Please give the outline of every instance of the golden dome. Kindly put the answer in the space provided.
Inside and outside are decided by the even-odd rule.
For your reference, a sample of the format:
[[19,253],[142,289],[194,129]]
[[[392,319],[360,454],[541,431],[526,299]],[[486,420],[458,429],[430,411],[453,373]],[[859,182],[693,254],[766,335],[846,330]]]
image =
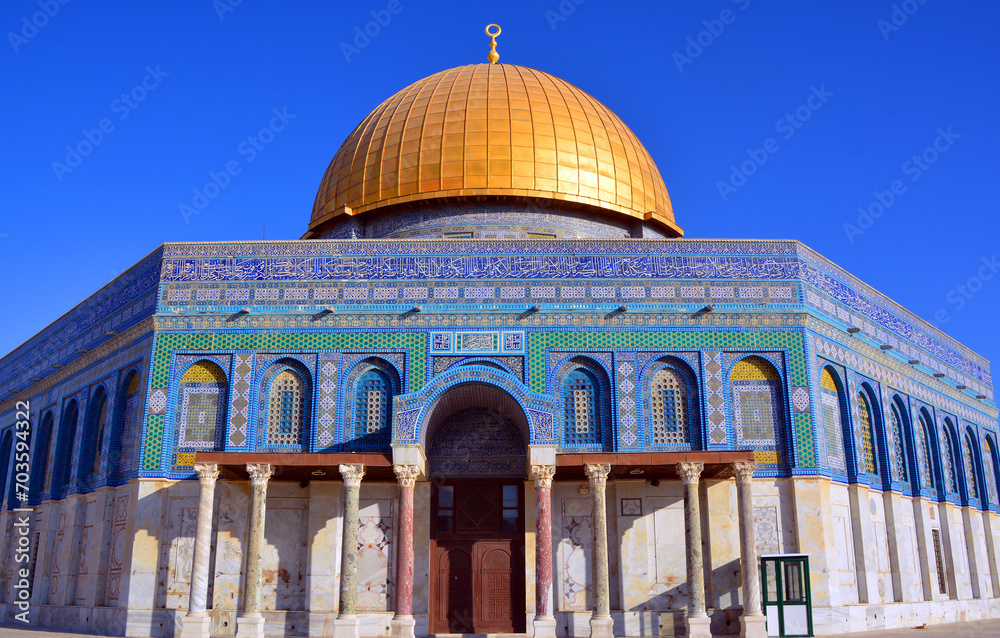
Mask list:
[[667,236],[682,236],[682,230],[675,224],[671,204],[663,181],[651,157],[633,133],[613,112],[582,90],[554,76],[527,67],[504,64],[474,64],[442,71],[410,85],[381,104],[358,125],[335,155],[324,176],[316,198],[307,237],[340,215],[357,215],[377,208],[430,200],[458,200],[470,198],[540,198],[560,201],[575,208],[645,221]]

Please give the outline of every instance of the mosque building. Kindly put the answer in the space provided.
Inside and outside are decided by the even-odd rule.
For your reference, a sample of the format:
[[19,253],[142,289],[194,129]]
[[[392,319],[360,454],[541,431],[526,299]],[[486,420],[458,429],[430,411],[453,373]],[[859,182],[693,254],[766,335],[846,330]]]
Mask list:
[[488,62],[444,70],[406,87],[379,105],[352,131],[328,165],[302,240],[165,243],[0,361],[0,607],[8,621],[24,611],[32,624],[127,636],[426,636],[432,634],[521,634],[535,636],[822,635],[1000,616],[1000,516],[997,410],[988,361],[797,241],[685,239],[655,161],[622,120],[582,89],[537,69],[498,63],[494,39]]

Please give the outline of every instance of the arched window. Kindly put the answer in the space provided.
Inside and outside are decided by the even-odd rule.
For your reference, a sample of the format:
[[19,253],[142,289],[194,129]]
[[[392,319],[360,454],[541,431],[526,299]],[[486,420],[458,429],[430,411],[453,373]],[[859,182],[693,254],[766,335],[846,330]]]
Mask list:
[[301,377],[294,370],[286,368],[276,375],[271,382],[268,401],[268,412],[266,446],[300,446],[304,443],[305,386]]
[[[9,430],[4,434],[2,443],[0,446],[0,496],[1,498],[7,485],[13,441],[12,431]],[[8,507],[12,507],[14,500],[8,497]]]
[[889,432],[892,443],[892,469],[895,480],[902,482],[909,482],[907,467],[907,463],[902,416],[895,401],[890,403],[889,418],[890,423]]
[[390,442],[390,419],[392,407],[393,385],[388,375],[378,368],[370,368],[358,377],[355,387],[355,395],[353,439],[350,443],[351,449],[381,449],[387,447]]
[[228,383],[224,372],[217,364],[203,359],[189,367],[184,373],[179,383],[177,421],[177,434],[176,449],[181,450],[208,450],[221,449],[225,428]]
[[957,473],[954,448],[950,421],[946,419],[945,424],[942,429],[941,434],[941,448],[943,460],[943,470],[945,489],[948,494],[957,494]]
[[843,439],[844,423],[841,410],[841,395],[836,381],[829,367],[824,367],[820,376],[820,394],[823,416],[824,433],[829,467],[842,473],[846,473],[846,466]]
[[933,457],[931,453],[929,433],[931,428],[929,419],[923,410],[918,415],[918,438],[917,451],[920,481],[920,488],[933,488],[933,482],[932,461]]
[[877,443],[876,445],[875,436],[873,414],[865,391],[858,392],[858,414],[861,432],[862,455],[864,463],[863,465],[865,473],[873,476],[878,474]]
[[84,489],[92,487],[101,469],[101,456],[107,407],[107,395],[103,386],[98,386],[91,399],[86,420],[85,419],[82,447],[77,477],[78,485]]
[[692,441],[687,384],[679,371],[664,366],[652,376],[650,391],[650,417],[652,441],[653,445],[690,445]]
[[140,380],[137,372],[133,369],[126,376],[120,387],[116,402],[116,412],[112,438],[110,445],[111,452],[109,462],[109,484],[126,477],[138,468],[138,455],[141,448],[141,424],[143,409],[141,401]]
[[76,400],[71,400],[64,411],[58,434],[52,492],[53,498],[60,498],[64,496],[71,481],[71,469],[78,417],[79,408]]
[[563,445],[569,447],[603,447],[603,431],[600,406],[599,385],[596,377],[592,372],[579,366],[567,375],[563,384],[564,423],[563,430]]
[[977,469],[975,459],[976,455],[974,446],[969,431],[964,436],[964,455],[968,496],[971,499],[980,499],[980,493],[976,471]]
[[740,360],[733,366],[730,376],[737,445],[754,449],[757,463],[777,464],[781,462],[780,443],[783,437],[783,410],[780,389],[780,377],[772,365],[760,357],[751,356]]
[[54,419],[51,411],[47,411],[42,420],[38,433],[35,446],[32,452],[32,463],[29,496],[31,505],[41,502],[41,496],[44,491],[48,464],[49,450]]
[[985,439],[983,459],[984,463],[984,473],[986,484],[986,489],[990,504],[998,505],[998,497],[996,471],[997,463],[997,451],[992,438],[989,434]]

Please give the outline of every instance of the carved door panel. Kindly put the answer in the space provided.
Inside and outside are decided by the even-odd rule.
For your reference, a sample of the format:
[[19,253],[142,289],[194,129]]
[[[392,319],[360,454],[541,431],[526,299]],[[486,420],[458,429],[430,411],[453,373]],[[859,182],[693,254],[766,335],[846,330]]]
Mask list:
[[437,599],[434,632],[443,633],[474,633],[475,629],[474,618],[473,559],[472,552],[474,543],[464,542],[438,543],[437,552]]
[[525,599],[523,541],[523,486],[512,482],[455,481],[451,484],[435,486],[433,494],[432,520],[431,611],[430,625],[432,633],[515,633],[525,631]]
[[513,564],[509,540],[477,542],[478,565],[476,590],[478,595],[477,631],[481,633],[513,632],[512,594]]

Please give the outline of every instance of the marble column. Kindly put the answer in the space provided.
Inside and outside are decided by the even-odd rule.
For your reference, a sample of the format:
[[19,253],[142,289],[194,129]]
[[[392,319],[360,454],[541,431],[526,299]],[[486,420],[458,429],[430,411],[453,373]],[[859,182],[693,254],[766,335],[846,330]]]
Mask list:
[[246,561],[244,587],[244,608],[237,618],[237,638],[264,638],[264,619],[261,613],[261,595],[263,564],[263,548],[265,517],[266,491],[268,482],[273,472],[273,466],[267,463],[247,463],[246,467],[251,483],[251,497],[246,550]]
[[592,498],[593,514],[592,522],[593,530],[592,564],[593,590],[593,600],[594,608],[591,620],[591,638],[613,638],[613,621],[610,614],[610,596],[607,521],[606,508],[606,481],[611,469],[610,464],[585,464],[584,469],[589,481]]
[[413,542],[413,503],[415,482],[420,470],[416,465],[394,465],[393,469],[397,477],[399,488],[399,538],[397,544],[396,570],[397,576],[395,594],[395,612],[391,622],[391,635],[395,638],[413,638],[415,622],[412,613],[414,547]]
[[214,463],[194,463],[194,470],[198,475],[200,486],[199,504],[190,585],[188,612],[181,622],[180,638],[210,638],[210,618],[206,611],[207,605],[207,591],[209,575],[209,563],[213,517],[215,485],[219,474],[218,464]]
[[338,616],[334,621],[333,638],[358,638],[359,628],[356,612],[359,515],[360,482],[365,472],[364,465],[356,465],[340,465],[339,470],[343,480],[343,498],[344,504],[343,531],[341,551],[340,594]]
[[536,518],[535,561],[536,585],[535,589],[536,601],[536,613],[533,623],[533,634],[535,638],[556,638],[556,623],[551,606],[551,599],[553,583],[552,548],[551,487],[556,468],[552,465],[531,465],[531,471],[535,482],[536,498]]
[[711,638],[710,621],[705,609],[705,592],[700,503],[698,488],[699,478],[705,466],[700,462],[682,462],[677,464],[677,471],[682,480],[684,489],[686,568],[688,599],[688,607],[685,619],[688,638]]
[[753,511],[752,492],[753,476],[757,466],[756,462],[733,462],[733,468],[736,474],[741,554],[741,569],[743,580],[743,613],[740,619],[741,627],[740,638],[767,638],[766,623],[761,607],[761,593]]

